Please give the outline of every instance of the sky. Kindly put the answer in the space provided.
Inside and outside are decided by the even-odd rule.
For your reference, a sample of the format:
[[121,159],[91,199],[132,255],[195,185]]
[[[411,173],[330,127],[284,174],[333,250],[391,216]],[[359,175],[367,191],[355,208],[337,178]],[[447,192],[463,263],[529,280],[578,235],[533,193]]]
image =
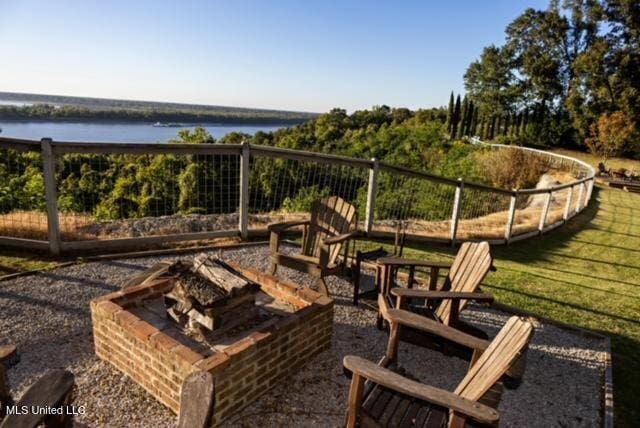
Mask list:
[[321,112],[337,107],[351,111],[384,104],[394,107],[422,108],[445,105],[451,91],[464,91],[463,76],[468,64],[478,57],[484,46],[503,43],[505,26],[528,7],[546,8],[548,0],[490,0],[354,1],[312,0],[158,1],[63,1],[0,0],[0,91],[176,102]]

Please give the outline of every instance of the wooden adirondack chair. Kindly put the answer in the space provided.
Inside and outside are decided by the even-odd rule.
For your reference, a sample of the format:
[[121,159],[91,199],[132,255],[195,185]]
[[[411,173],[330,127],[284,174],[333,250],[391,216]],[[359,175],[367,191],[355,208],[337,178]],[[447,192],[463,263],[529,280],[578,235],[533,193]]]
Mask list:
[[[71,372],[64,370],[52,370],[47,373],[34,382],[15,405],[19,408],[23,406],[27,406],[27,408],[38,407],[53,407],[66,406],[71,404],[74,381],[74,376]],[[29,412],[25,414],[12,414],[5,417],[0,424],[0,428],[34,428],[43,424],[48,428],[70,428],[73,424],[73,414],[49,415]],[[7,404],[11,405],[11,399]]]
[[207,428],[211,426],[215,402],[215,391],[213,375],[205,370],[193,373],[186,378],[182,385],[179,418],[177,428]]
[[[466,308],[469,301],[492,302],[493,296],[478,292],[480,284],[492,267],[493,260],[490,251],[490,245],[486,242],[473,243],[467,242],[462,244],[452,265],[444,263],[391,257],[378,260],[378,277],[380,293],[378,297],[379,312],[378,319],[378,327],[382,328],[387,313],[392,307],[405,308],[435,321],[458,329],[472,335],[486,339],[487,335],[481,330],[459,319],[459,313]],[[433,341],[428,335],[407,329],[402,338],[417,344],[428,346],[442,344],[440,340]],[[417,267],[430,267],[430,279],[427,288],[416,289],[412,287],[416,284],[415,271]],[[407,288],[399,288],[397,279],[399,269],[407,266],[410,272],[406,276]],[[440,289],[437,282],[440,269],[450,269]]]
[[[347,427],[438,427],[497,426],[500,416],[497,410],[502,391],[501,378],[525,351],[533,333],[533,326],[529,321],[512,316],[491,343],[485,341],[412,313],[401,310],[391,309],[388,314],[391,324],[391,331],[387,353],[379,365],[359,357],[347,355],[344,359],[344,367],[353,373],[349,395],[346,422]],[[466,375],[453,392],[436,388],[410,379],[385,368],[396,361],[400,325],[423,329],[432,334],[440,335],[474,350],[474,357]]]
[[[215,392],[213,375],[209,372],[201,371],[190,374],[183,384],[181,394],[181,404],[177,428],[210,428],[213,417],[215,398]],[[16,404],[16,406],[58,407],[71,405],[74,376],[71,372],[64,370],[52,370],[33,383]],[[14,404],[7,387],[3,366],[0,362],[0,392],[5,392],[5,397],[0,408],[0,428],[33,428],[42,425],[48,428],[57,428],[84,427],[84,425],[73,421],[73,414],[51,415],[33,413],[8,415],[3,419],[5,412],[3,407]]]
[[[270,245],[272,261],[271,274],[275,274],[278,266],[281,265],[305,272],[317,278],[318,286],[321,292],[328,296],[328,292],[324,278],[329,275],[337,274],[344,269],[348,252],[348,246],[349,240],[357,236],[356,225],[356,208],[338,196],[330,196],[315,202],[312,208],[310,220],[292,221],[270,225]],[[296,226],[304,226],[302,249],[300,254],[285,254],[279,251],[281,236],[284,232]],[[343,260],[339,261],[340,251],[344,250]]]

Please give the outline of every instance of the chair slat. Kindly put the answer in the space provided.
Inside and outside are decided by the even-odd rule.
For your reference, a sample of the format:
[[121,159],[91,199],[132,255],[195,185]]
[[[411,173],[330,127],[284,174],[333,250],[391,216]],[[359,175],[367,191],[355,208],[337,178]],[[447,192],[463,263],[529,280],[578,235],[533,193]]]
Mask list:
[[399,427],[404,428],[410,428],[414,426],[419,410],[423,407],[419,401],[414,399],[411,402],[403,418],[398,425]]
[[389,426],[389,422],[391,419],[398,406],[402,400],[402,396],[399,394],[393,394],[387,405],[384,410],[380,418],[379,423],[383,426]]
[[[349,232],[353,224],[356,212],[355,207],[339,197],[335,196],[330,196],[315,202],[312,209],[309,231],[303,254],[312,257],[319,257],[323,239]],[[329,258],[329,264],[334,264],[340,253],[342,246],[340,243],[332,246]]]
[[447,410],[443,408],[439,408],[434,406],[435,407],[431,407],[428,417],[424,426],[426,428],[444,428],[446,423],[448,420],[448,414]]
[[454,392],[465,398],[476,401],[483,397],[506,372],[526,348],[533,333],[533,325],[528,321],[515,317],[511,317],[489,346],[467,373]]
[[[462,244],[451,268],[446,282],[450,285],[450,290],[457,292],[474,292],[478,287],[490,269],[492,264],[492,258],[490,252],[490,247],[487,242],[473,243],[466,242]],[[449,300],[444,300],[438,307],[435,312],[444,324],[448,324],[451,313],[452,302]],[[461,300],[459,304],[459,311],[462,311],[468,303],[466,300]]]

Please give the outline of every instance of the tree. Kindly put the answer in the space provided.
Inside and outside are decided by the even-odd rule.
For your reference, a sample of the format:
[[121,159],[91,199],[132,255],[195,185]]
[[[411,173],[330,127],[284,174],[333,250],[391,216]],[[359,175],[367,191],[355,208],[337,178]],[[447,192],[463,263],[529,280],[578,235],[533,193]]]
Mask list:
[[604,163],[611,157],[618,156],[631,149],[632,137],[635,125],[621,110],[610,114],[606,113],[600,116],[597,122],[591,125],[591,134],[585,141],[588,147],[592,153],[601,157]]
[[516,80],[509,52],[493,45],[484,49],[479,60],[472,62],[464,75],[465,87],[472,100],[478,104],[482,111],[491,114],[499,114],[512,108],[517,90],[515,86]]
[[447,121],[447,128],[450,133],[451,133],[451,125],[453,121],[454,107],[454,94],[452,90],[451,92],[448,106]]
[[452,115],[452,120],[450,134],[451,139],[455,139],[456,137],[457,132],[458,124],[460,120],[461,110],[461,102],[460,95],[458,95],[456,99],[453,116]]
[[[506,43],[502,46],[489,46],[484,49],[479,59],[470,64],[464,77],[467,91],[481,113],[499,115],[498,126],[490,128],[490,134],[496,135],[514,126],[513,114],[529,108],[533,113],[530,118],[524,117],[522,128],[531,123],[531,131],[527,135],[536,137],[538,144],[558,144],[556,140],[546,140],[561,134],[565,143],[571,143],[576,133],[572,131],[571,125],[583,135],[588,135],[589,127],[602,113],[622,110],[628,113],[636,106],[640,107],[635,90],[627,90],[634,87],[634,77],[640,74],[640,58],[635,63],[639,49],[631,43],[638,20],[632,17],[640,15],[637,0],[606,0],[604,8],[599,0],[551,0],[548,8],[544,10],[527,9],[506,27]],[[610,101],[616,93],[616,82],[624,82],[617,98],[621,100],[623,92],[630,96],[624,106],[619,102],[613,106]],[[608,28],[601,29],[606,10]],[[625,73],[620,73],[621,64],[630,64]],[[615,58],[620,51],[624,59]]]

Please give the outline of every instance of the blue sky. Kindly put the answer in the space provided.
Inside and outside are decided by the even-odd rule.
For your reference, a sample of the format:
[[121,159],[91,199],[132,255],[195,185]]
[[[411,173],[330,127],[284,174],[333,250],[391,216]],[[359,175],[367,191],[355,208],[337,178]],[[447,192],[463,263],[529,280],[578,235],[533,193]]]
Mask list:
[[486,45],[503,43],[505,26],[527,7],[545,8],[548,0],[372,1],[175,1],[62,1],[0,0],[0,91],[28,92],[313,111],[326,111],[334,106],[354,110],[382,104],[415,108],[444,105],[451,90],[462,91],[464,70]]

